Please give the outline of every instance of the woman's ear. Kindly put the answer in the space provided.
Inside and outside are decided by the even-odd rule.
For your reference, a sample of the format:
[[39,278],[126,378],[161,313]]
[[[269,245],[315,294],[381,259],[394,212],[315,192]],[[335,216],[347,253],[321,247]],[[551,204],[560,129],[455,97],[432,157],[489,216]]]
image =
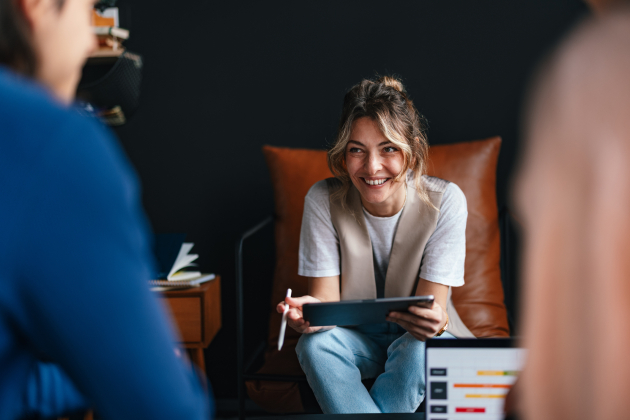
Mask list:
[[17,4],[19,9],[23,14],[27,23],[32,31],[41,24],[51,10],[53,4],[53,0],[17,0]]

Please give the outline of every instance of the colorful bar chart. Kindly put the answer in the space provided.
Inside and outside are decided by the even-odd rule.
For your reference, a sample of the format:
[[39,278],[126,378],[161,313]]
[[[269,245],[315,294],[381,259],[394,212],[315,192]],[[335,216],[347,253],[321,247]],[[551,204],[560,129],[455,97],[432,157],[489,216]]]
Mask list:
[[485,413],[485,408],[474,408],[476,407],[467,408],[457,407],[456,410],[457,413]]
[[503,418],[503,407],[507,393],[509,392],[522,368],[525,358],[525,350],[516,348],[427,348],[427,393],[426,398],[427,420],[499,420]]

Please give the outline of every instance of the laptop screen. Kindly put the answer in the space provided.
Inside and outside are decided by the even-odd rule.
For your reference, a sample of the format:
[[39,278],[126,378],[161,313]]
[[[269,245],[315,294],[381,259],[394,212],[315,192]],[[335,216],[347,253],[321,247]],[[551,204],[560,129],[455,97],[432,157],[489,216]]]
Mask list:
[[426,420],[457,420],[461,419],[478,420],[504,419],[503,410],[506,395],[513,384],[525,361],[525,350],[513,347],[513,339],[433,339],[426,342]]

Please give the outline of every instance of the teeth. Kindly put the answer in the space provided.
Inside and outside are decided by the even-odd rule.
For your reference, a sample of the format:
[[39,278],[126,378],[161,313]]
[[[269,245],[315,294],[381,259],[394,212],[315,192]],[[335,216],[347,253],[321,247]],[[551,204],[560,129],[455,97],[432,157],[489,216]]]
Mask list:
[[369,180],[365,179],[365,182],[370,185],[380,185],[384,183],[387,179],[371,180]]

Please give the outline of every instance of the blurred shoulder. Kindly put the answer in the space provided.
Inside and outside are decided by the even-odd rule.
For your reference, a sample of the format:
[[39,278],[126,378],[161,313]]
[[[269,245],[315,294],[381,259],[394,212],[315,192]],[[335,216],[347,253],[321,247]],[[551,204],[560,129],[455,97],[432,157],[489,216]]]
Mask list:
[[118,160],[124,155],[108,129],[95,118],[80,114],[74,107],[62,104],[46,89],[38,83],[14,73],[6,68],[0,67],[0,134],[3,141],[0,146],[6,157],[12,156],[19,160],[27,157],[31,160],[51,160],[53,156],[72,164],[79,155],[82,160],[88,159],[101,160],[111,158]]
[[3,130],[10,128],[16,129],[21,128],[27,129],[29,125],[24,125],[24,121],[32,121],[31,128],[37,127],[45,129],[52,125],[58,125],[67,119],[72,117],[67,108],[60,104],[47,89],[38,83],[0,66],[0,117],[3,121]]

